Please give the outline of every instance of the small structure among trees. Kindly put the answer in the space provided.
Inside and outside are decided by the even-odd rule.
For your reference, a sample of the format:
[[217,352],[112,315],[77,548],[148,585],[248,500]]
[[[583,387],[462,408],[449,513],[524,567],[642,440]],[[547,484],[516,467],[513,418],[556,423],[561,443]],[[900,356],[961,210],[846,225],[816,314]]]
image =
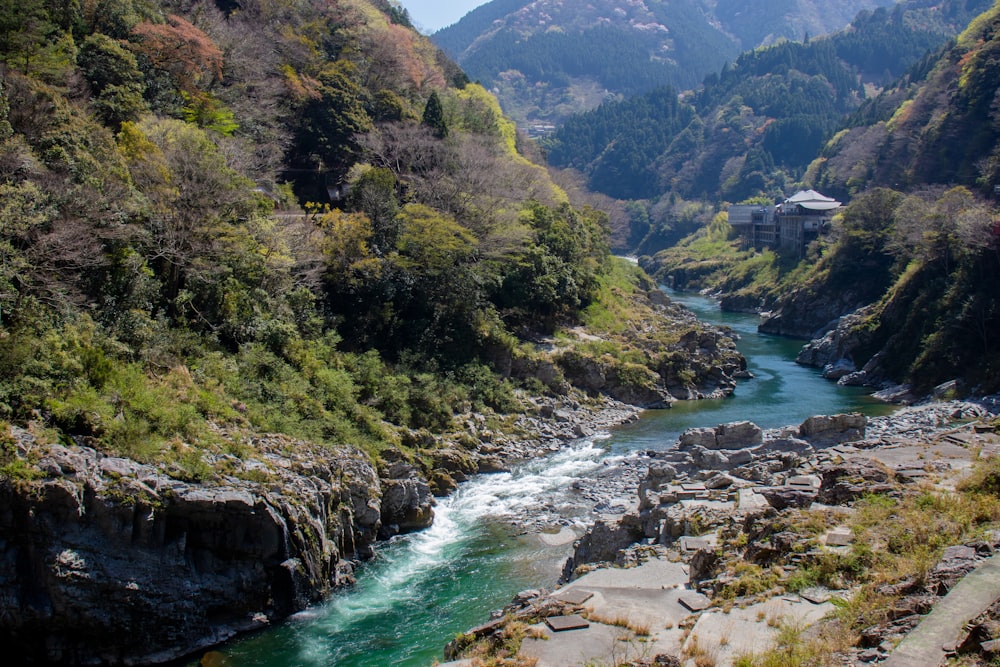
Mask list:
[[735,205],[730,207],[728,213],[730,224],[741,237],[741,249],[758,248],[779,248],[783,251],[801,256],[809,243],[829,228],[833,216],[841,206],[840,202],[812,190],[804,190],[797,193],[777,205]]

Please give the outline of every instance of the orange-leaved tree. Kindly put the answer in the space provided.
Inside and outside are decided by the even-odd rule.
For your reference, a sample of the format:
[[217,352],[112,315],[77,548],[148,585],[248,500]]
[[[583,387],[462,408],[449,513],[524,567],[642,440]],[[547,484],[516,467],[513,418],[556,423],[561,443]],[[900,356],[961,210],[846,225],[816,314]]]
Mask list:
[[153,66],[170,74],[181,91],[192,93],[221,79],[224,61],[222,52],[206,34],[188,21],[176,15],[170,15],[167,24],[158,24],[143,22],[136,25],[132,33],[140,39],[134,48],[148,59]]

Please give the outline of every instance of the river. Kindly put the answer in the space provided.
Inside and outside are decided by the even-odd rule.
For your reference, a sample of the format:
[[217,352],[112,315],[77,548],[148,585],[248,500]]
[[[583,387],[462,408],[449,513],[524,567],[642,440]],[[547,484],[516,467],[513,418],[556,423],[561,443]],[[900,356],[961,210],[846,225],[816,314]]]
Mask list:
[[[854,411],[880,415],[890,409],[869,399],[863,390],[841,387],[820,377],[817,371],[793,363],[802,342],[757,334],[757,316],[722,312],[713,300],[697,295],[668,292],[674,300],[687,306],[704,321],[727,325],[740,334],[739,350],[746,356],[754,378],[740,382],[733,397],[717,400],[676,403],[670,410],[648,411],[636,422],[595,437],[583,439],[548,458],[531,462],[508,473],[478,476],[437,505],[434,526],[422,532],[397,538],[380,548],[377,557],[357,571],[357,586],[275,628],[228,644],[222,651],[231,667],[341,667],[422,666],[443,659],[442,648],[454,635],[488,619],[488,612],[507,604],[518,590],[554,586],[561,563],[569,553],[569,544],[550,546],[535,536],[518,536],[517,518],[542,508],[557,508],[573,482],[601,470],[606,463],[635,451],[667,449],[688,428],[748,419],[765,428],[799,423],[810,415]],[[578,521],[569,502],[562,522]]]

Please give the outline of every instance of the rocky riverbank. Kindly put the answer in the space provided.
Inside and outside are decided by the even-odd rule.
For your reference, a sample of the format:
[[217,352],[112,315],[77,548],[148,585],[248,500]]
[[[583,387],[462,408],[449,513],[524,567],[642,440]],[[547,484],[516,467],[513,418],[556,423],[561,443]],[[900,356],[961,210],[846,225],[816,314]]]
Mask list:
[[535,400],[535,410],[517,417],[510,432],[493,432],[482,415],[470,415],[465,426],[476,447],[425,442],[431,463],[420,466],[386,452],[380,466],[356,448],[331,447],[275,436],[258,436],[234,454],[220,455],[208,462],[216,474],[201,480],[183,480],[167,465],[152,465],[105,455],[90,447],[45,444],[25,429],[11,428],[11,444],[28,464],[19,478],[0,482],[0,615],[9,653],[34,664],[142,664],[166,662],[223,641],[241,632],[259,629],[323,599],[337,588],[352,583],[354,562],[371,557],[377,540],[430,526],[433,516],[433,490],[442,495],[471,473],[503,471],[514,462],[546,453],[596,430],[636,418],[637,408],[616,402],[564,397]]
[[[446,496],[472,474],[504,472],[517,463],[555,452],[567,443],[637,418],[639,406],[667,406],[674,401],[728,395],[747,366],[727,331],[703,325],[655,289],[634,295],[642,319],[606,341],[576,328],[567,339],[538,342],[532,354],[508,361],[511,375],[533,377],[552,392],[545,396],[520,395],[523,410],[511,415],[471,413],[455,417],[455,428],[446,433],[398,430],[399,446],[383,448],[376,458],[350,447],[325,445],[216,427],[222,453],[194,450],[179,441],[165,460],[145,463],[102,452],[82,440],[74,445],[51,444],[22,428],[12,427],[3,438],[5,461],[16,462],[0,480],[0,631],[13,655],[33,664],[145,664],[166,662],[219,643],[239,633],[265,627],[327,597],[337,588],[352,583],[355,562],[371,557],[376,541],[427,527],[433,520],[434,496]],[[645,470],[637,461],[606,467],[601,493],[578,490],[584,510],[625,511],[621,500]],[[546,529],[564,520],[554,508],[523,523],[524,530]],[[645,354],[646,366],[625,360]],[[199,465],[175,465],[190,458]]]
[[[972,500],[972,528],[957,529],[945,521],[946,507],[964,505],[955,483],[1000,453],[1000,438],[994,432],[1000,401],[994,398],[971,402],[932,403],[867,420],[857,415],[816,416],[795,427],[764,431],[747,422],[685,432],[674,449],[634,460],[648,469],[638,489],[636,511],[598,521],[579,542],[564,574],[570,583],[554,592],[525,592],[504,611],[504,617],[529,626],[520,657],[544,667],[628,656],[628,664],[680,664],[704,654],[719,664],[769,651],[781,629],[814,626],[811,636],[830,634],[835,600],[860,617],[837,622],[847,639],[833,649],[842,664],[861,665],[883,660],[935,604],[1000,545],[1000,538],[962,542],[962,536],[979,535],[973,525],[996,528],[1000,523],[995,501]],[[991,656],[995,605],[969,611],[969,624],[951,649],[972,656]],[[450,657],[496,644],[498,637],[511,632],[508,622],[478,627],[449,647]],[[937,559],[911,570],[893,560],[909,554],[913,537],[926,531],[926,542],[950,547]],[[547,618],[582,615],[580,630],[557,632]],[[881,507],[894,518],[864,524]],[[622,640],[615,657],[607,648]],[[875,569],[888,566],[891,572],[875,575]]]

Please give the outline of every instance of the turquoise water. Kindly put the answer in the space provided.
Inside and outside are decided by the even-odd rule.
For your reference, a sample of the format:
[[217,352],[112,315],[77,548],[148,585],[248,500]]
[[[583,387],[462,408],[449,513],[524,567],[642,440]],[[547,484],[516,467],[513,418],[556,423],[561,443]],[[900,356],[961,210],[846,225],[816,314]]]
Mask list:
[[702,296],[671,293],[672,298],[694,310],[702,320],[730,326],[742,336],[739,346],[755,379],[741,381],[733,398],[679,403],[669,410],[646,412],[638,422],[615,429],[612,433],[580,441],[547,459],[535,461],[509,473],[477,477],[437,506],[434,526],[420,533],[402,537],[380,548],[378,557],[357,572],[357,586],[271,630],[232,643],[223,648],[227,664],[237,667],[281,667],[293,665],[335,667],[422,666],[443,659],[443,645],[457,633],[488,620],[489,612],[508,603],[516,592],[530,587],[552,587],[570,546],[548,547],[535,538],[518,537],[518,518],[553,506],[574,481],[599,469],[603,459],[637,450],[670,448],[679,433],[688,428],[748,419],[766,428],[799,423],[810,415],[859,410],[871,414],[889,411],[857,389],[840,387],[821,378],[817,371],[793,364],[802,342],[756,334],[757,316],[721,312],[715,302]]
[[800,340],[757,334],[759,317],[751,314],[722,312],[716,301],[696,294],[678,293],[667,290],[673,301],[683,304],[695,313],[701,320],[730,327],[742,337],[736,346],[748,361],[748,368],[755,378],[739,382],[735,395],[722,399],[675,403],[670,410],[647,412],[639,422],[617,431],[611,445],[615,451],[629,451],[639,449],[662,449],[670,446],[680,433],[689,428],[743,420],[752,421],[764,428],[798,424],[811,415],[858,411],[870,415],[885,414],[894,409],[871,398],[867,389],[854,387],[842,387],[822,378],[818,370],[797,365],[793,362],[804,342]]

